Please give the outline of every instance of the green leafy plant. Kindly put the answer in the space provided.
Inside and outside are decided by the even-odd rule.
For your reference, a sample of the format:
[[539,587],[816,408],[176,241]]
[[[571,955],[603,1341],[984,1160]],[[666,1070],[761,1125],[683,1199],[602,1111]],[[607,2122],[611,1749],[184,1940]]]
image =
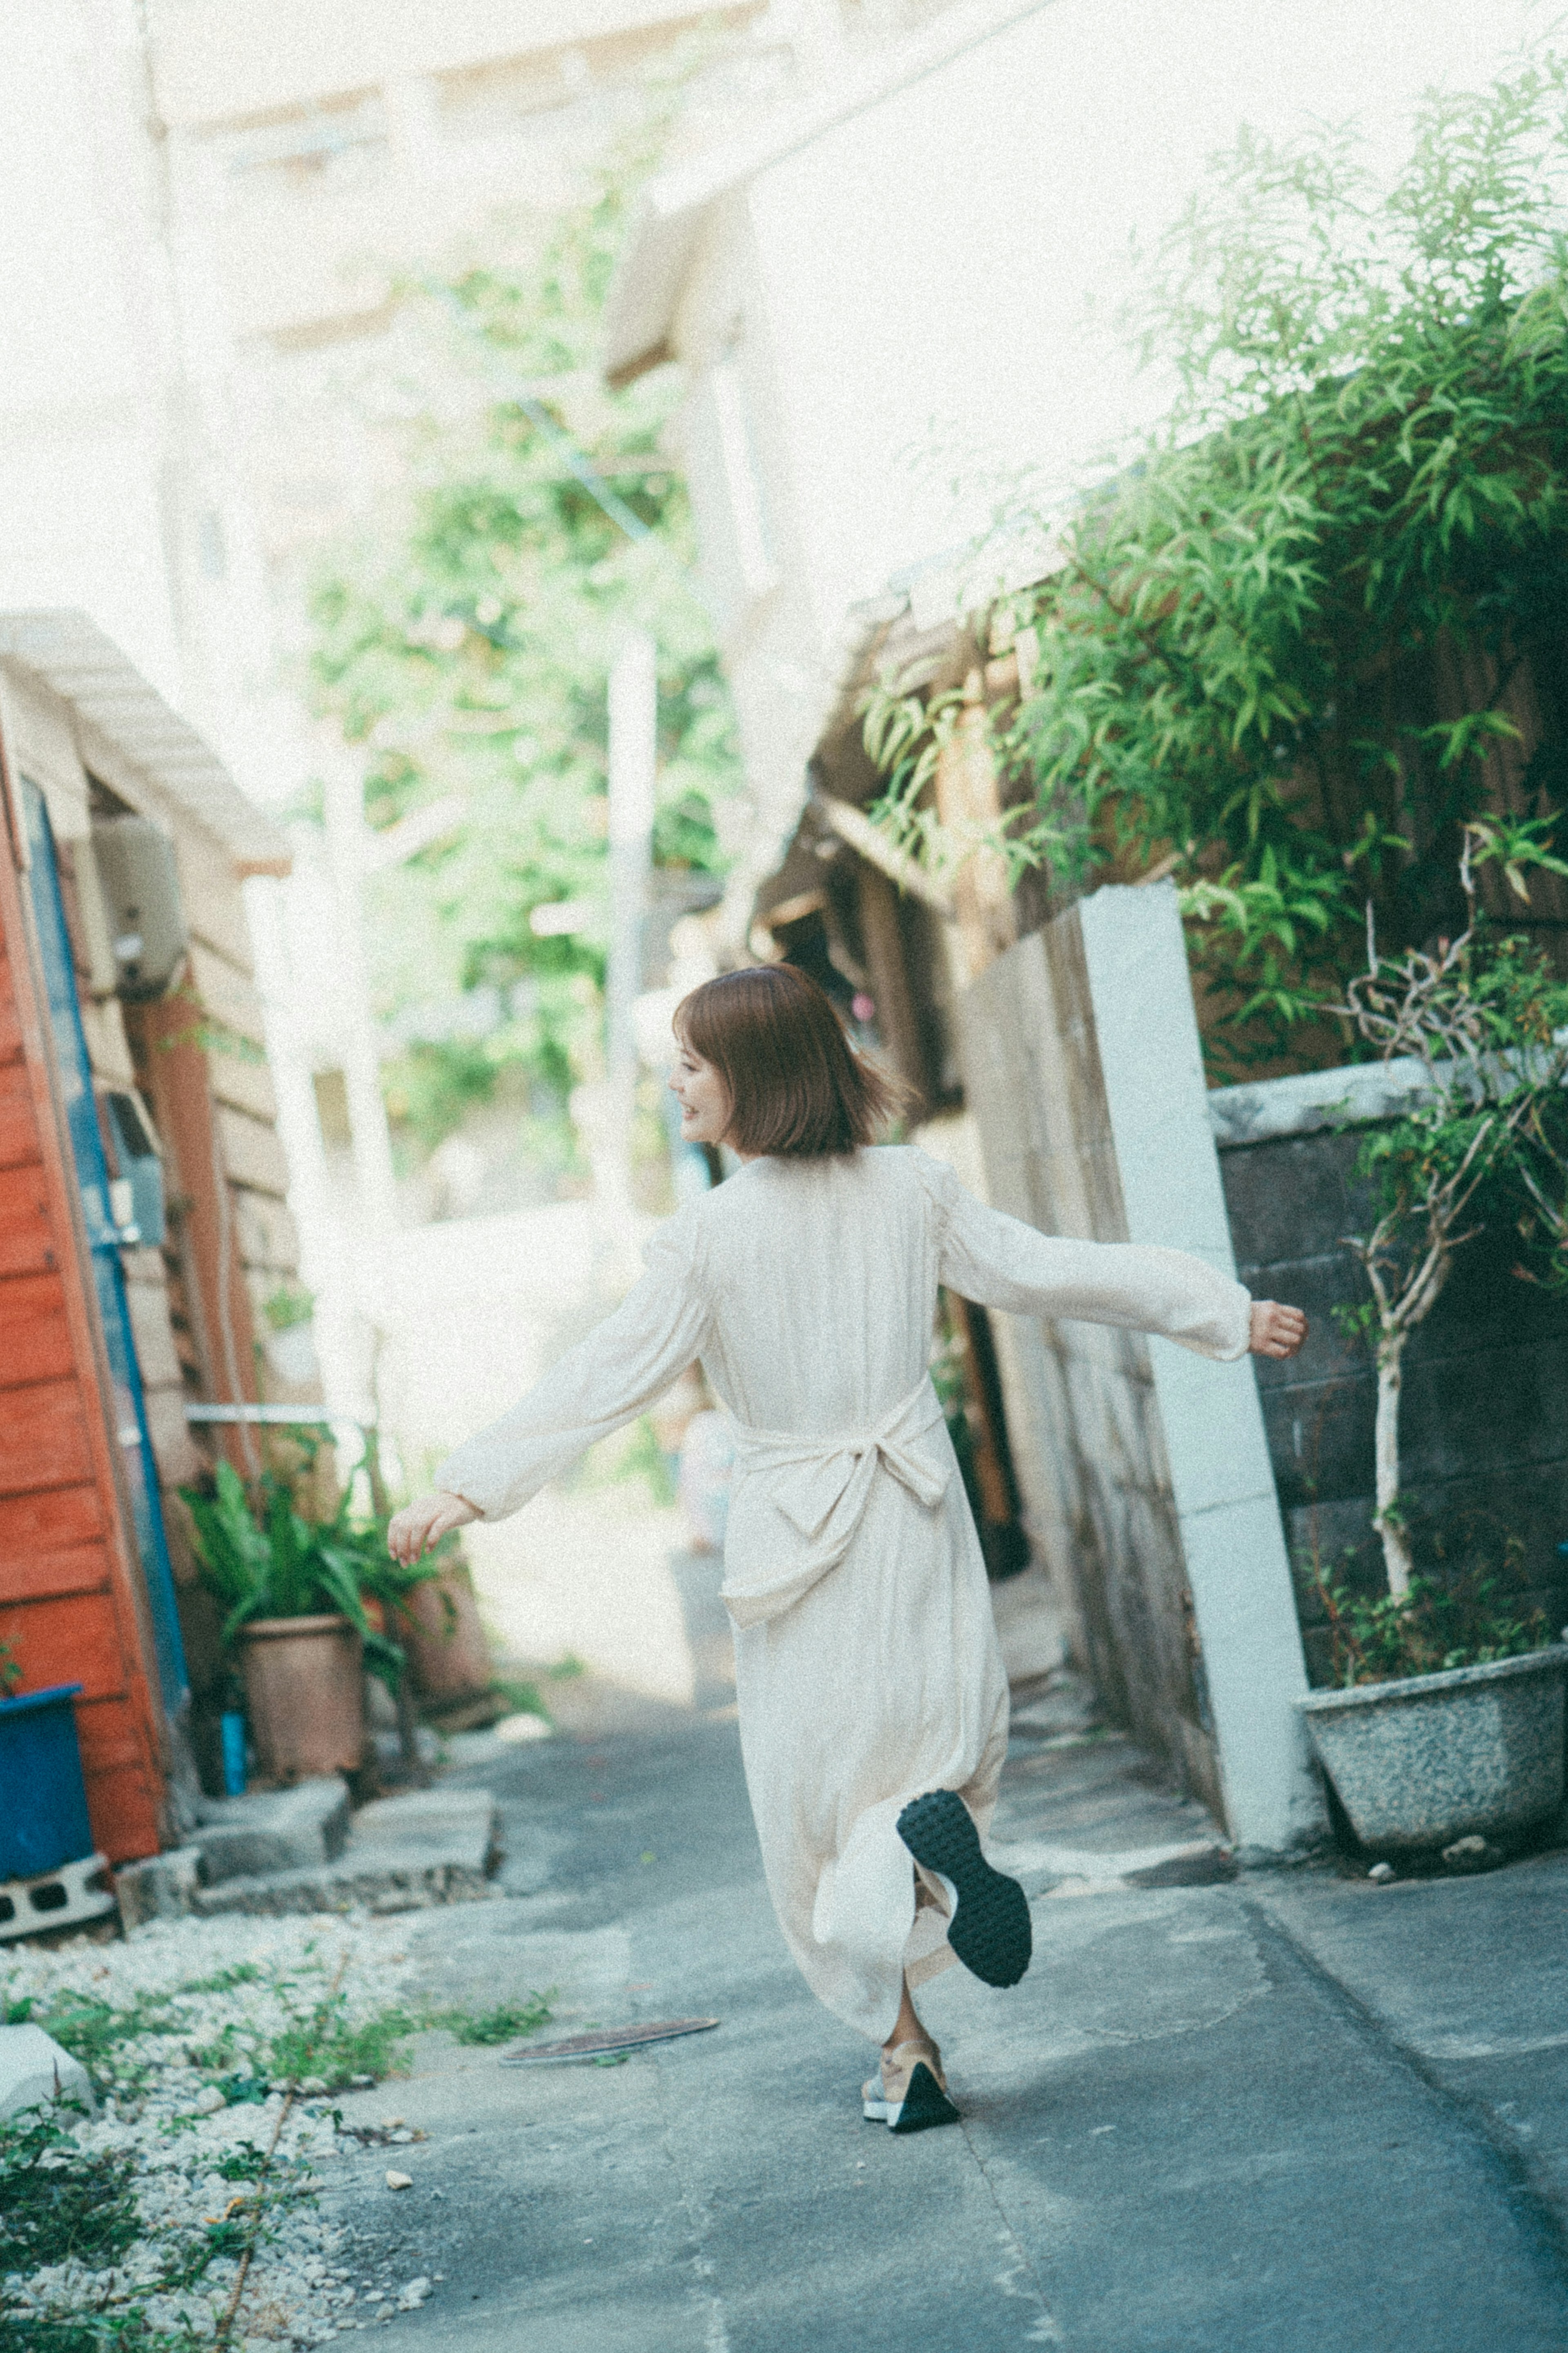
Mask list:
[[1542,1092],[1532,1102],[1519,1137],[1516,1166],[1522,1199],[1517,1224],[1525,1245],[1525,1261],[1515,1271],[1522,1278],[1558,1292],[1568,1290],[1568,1094]]
[[384,1513],[365,1519],[354,1512],[351,1482],[330,1519],[311,1518],[300,1509],[297,1482],[268,1466],[248,1488],[226,1460],[217,1464],[211,1495],[193,1487],[180,1490],[192,1515],[201,1581],[222,1608],[221,1640],[227,1644],[250,1620],[331,1613],[348,1618],[363,1636],[366,1666],[395,1693],[401,1682],[406,1656],[390,1631],[375,1623],[366,1602],[380,1603],[387,1629],[404,1615],[413,1588],[438,1576],[454,1548],[450,1539],[409,1567],[396,1561],[386,1548]]
[[262,1303],[262,1314],[269,1330],[279,1333],[309,1324],[313,1320],[316,1295],[307,1288],[295,1282],[288,1281],[278,1285]]
[[230,2102],[264,2099],[271,2084],[314,2077],[337,2091],[368,2076],[379,2081],[404,2071],[409,2042],[423,2031],[443,2027],[461,2043],[483,2046],[511,2041],[537,2031],[552,2017],[552,1990],[478,2011],[460,2006],[396,2000],[366,2016],[353,2016],[342,2000],[330,2000],[312,2016],[302,2016],[282,2027],[244,2070],[235,2065],[238,2052],[231,2031],[219,2034],[192,2055],[222,2088]]
[[427,2023],[446,2027],[460,2044],[489,2048],[532,2034],[552,2019],[552,1990],[543,1994],[531,1993],[524,2001],[505,2001],[486,2011],[478,2012],[458,2009],[434,2010],[428,2014]]
[[510,1713],[538,1715],[548,1725],[553,1719],[537,1683],[528,1679],[500,1675],[492,1680],[491,1689],[507,1702]]
[[1524,1610],[1520,1598],[1524,1548],[1517,1535],[1502,1539],[1500,1559],[1495,1546],[1466,1545],[1458,1562],[1449,1567],[1442,1557],[1447,1548],[1440,1535],[1434,1540],[1434,1571],[1414,1574],[1403,1593],[1369,1597],[1313,1558],[1309,1572],[1329,1625],[1333,1680],[1342,1688],[1485,1663],[1537,1651],[1552,1640],[1552,1630],[1542,1609]]
[[99,2267],[111,2263],[135,2241],[138,2226],[132,2157],[117,2152],[89,2154],[80,2149],[65,2124],[35,2109],[0,2128],[0,2276],[76,2260]]
[[[372,883],[374,988],[401,1037],[384,1069],[388,1104],[398,1137],[427,1152],[505,1082],[536,1124],[540,1148],[561,1159],[564,1100],[591,1064],[606,951],[607,668],[628,625],[650,629],[658,646],[658,766],[653,853],[660,873],[720,874],[728,864],[723,826],[742,776],[728,690],[695,573],[685,488],[664,444],[679,388],[667,370],[607,391],[597,365],[602,309],[633,195],[665,135],[657,107],[524,266],[472,268],[402,288],[401,366],[375,432],[402,443],[404,480],[355,539],[337,548],[311,587],[310,670],[315,704],[366,761],[366,809],[373,828],[448,805],[452,820],[418,854],[389,865]],[[479,1026],[420,1027],[431,1000],[468,997]],[[534,911],[565,901],[584,905],[584,918],[564,931],[534,931]]]
[[575,1474],[572,1484],[584,1493],[639,1480],[645,1483],[650,1502],[658,1508],[669,1508],[677,1499],[677,1484],[669,1458],[664,1453],[651,1418],[643,1414],[626,1430],[596,1446]]
[[0,1698],[9,1697],[22,1680],[23,1671],[9,1643],[0,1639]]
[[1568,991],[1542,954],[1516,936],[1489,937],[1477,910],[1477,868],[1500,860],[1514,892],[1523,896],[1530,864],[1560,864],[1532,830],[1480,823],[1466,829],[1458,877],[1469,920],[1457,939],[1389,959],[1379,955],[1372,909],[1367,914],[1367,966],[1331,1009],[1385,1060],[1411,1056],[1421,1064],[1421,1090],[1408,1115],[1367,1135],[1357,1158],[1358,1174],[1373,1181],[1377,1216],[1370,1232],[1345,1238],[1367,1278],[1371,1298],[1335,1309],[1341,1326],[1366,1344],[1376,1366],[1375,1513],[1391,1598],[1397,1603],[1411,1588],[1414,1564],[1400,1473],[1399,1426],[1405,1350],[1445,1289],[1458,1249],[1480,1231],[1509,1187],[1534,1182],[1527,1155],[1536,1133],[1555,1132],[1568,1065]]
[[[1352,133],[1325,127],[1289,147],[1248,135],[1213,164],[1184,216],[1151,258],[1139,330],[1143,353],[1175,375],[1176,398],[1161,428],[1089,499],[1019,503],[1060,550],[1051,576],[990,616],[990,646],[1018,646],[1021,700],[998,708],[991,730],[1009,802],[999,841],[1015,869],[1043,865],[1062,892],[1173,871],[1205,991],[1205,1041],[1217,1071],[1333,1048],[1318,1000],[1354,971],[1362,904],[1371,895],[1381,937],[1396,952],[1463,925],[1452,884],[1461,828],[1504,795],[1503,766],[1521,739],[1514,694],[1527,670],[1542,707],[1542,733],[1520,784],[1524,816],[1551,819],[1568,785],[1568,712],[1553,703],[1559,617],[1568,597],[1568,248],[1559,232],[1568,62],[1548,52],[1519,66],[1480,94],[1428,97],[1404,166],[1384,185]],[[895,837],[930,857],[942,851],[926,790],[941,739],[959,720],[955,702],[889,676],[871,700],[866,741],[889,781],[879,816]]]

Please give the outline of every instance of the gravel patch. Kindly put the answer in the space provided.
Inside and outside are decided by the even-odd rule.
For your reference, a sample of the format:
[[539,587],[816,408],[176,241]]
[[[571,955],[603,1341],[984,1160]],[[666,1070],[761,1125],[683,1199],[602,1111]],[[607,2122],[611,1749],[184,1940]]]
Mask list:
[[415,2137],[344,2126],[331,2094],[381,2080],[427,2017],[408,1989],[412,1970],[396,1924],[355,1918],[184,1921],[116,1946],[80,1940],[49,1950],[12,1948],[0,1958],[0,2021],[39,2022],[89,2068],[99,2108],[36,2110],[0,2124],[0,2342],[23,2353],[166,2353],[221,2342],[251,2353],[313,2346],[418,2307],[434,2290],[430,2278],[367,2282],[349,2260],[343,2230],[318,2211],[324,2174],[369,2141]]

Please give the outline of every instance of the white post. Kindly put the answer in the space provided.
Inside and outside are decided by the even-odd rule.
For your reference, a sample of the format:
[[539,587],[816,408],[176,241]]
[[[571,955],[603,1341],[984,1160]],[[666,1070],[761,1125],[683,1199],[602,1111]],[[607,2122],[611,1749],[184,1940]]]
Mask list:
[[635,631],[622,641],[609,680],[609,795],[608,832],[611,921],[606,990],[606,1057],[610,1122],[609,1172],[622,1208],[629,1207],[632,1134],[638,1064],[634,1008],[642,986],[643,926],[651,856],[657,758],[657,676],[655,642],[646,631]]
[[[1308,1689],[1285,1539],[1254,1370],[1249,1358],[1217,1366],[1156,1337],[1148,1343],[1184,1555],[1203,1657],[1229,1830],[1240,1846],[1287,1851],[1321,1824],[1321,1809],[1294,1701]],[[1232,1277],[1236,1271],[1174,885],[1100,889],[1079,909],[1099,1056],[1131,1242],[1184,1249]]]
[[331,762],[324,785],[325,829],[338,923],[338,975],[342,992],[336,1022],[342,1039],[355,1177],[370,1238],[379,1237],[397,1223],[396,1194],[388,1127],[381,1085],[379,1044],[373,1018],[363,937],[361,899],[365,838],[363,782],[350,763]]

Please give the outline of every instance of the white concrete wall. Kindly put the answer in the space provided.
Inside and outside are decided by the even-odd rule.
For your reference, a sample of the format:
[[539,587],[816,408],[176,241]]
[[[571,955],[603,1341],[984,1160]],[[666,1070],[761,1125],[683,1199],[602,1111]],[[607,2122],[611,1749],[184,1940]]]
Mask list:
[[184,681],[170,565],[171,514],[160,474],[163,435],[160,300],[146,245],[143,188],[128,139],[134,60],[128,38],[130,10],[89,0],[9,0],[0,50],[0,297],[5,330],[0,372],[0,608],[83,607],[169,699],[180,702]]

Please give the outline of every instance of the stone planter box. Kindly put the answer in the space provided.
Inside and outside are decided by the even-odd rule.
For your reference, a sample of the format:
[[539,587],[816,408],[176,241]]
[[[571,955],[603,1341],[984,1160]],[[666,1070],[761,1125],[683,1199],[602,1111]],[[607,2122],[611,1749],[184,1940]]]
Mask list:
[[1568,1670],[1568,1646],[1556,1646],[1497,1662],[1343,1690],[1316,1690],[1298,1701],[1316,1751],[1363,1847],[1394,1851],[1432,1849],[1470,1834],[1495,1837],[1522,1831],[1550,1817],[1563,1803],[1564,1789],[1564,1683]]

